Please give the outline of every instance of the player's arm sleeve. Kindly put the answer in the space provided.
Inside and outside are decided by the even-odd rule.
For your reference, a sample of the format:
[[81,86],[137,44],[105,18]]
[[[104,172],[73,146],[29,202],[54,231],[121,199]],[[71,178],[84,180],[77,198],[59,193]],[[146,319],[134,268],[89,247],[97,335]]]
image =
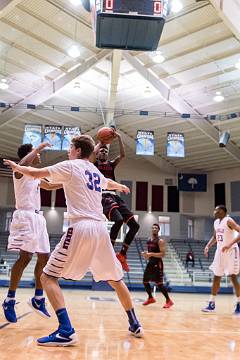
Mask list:
[[101,173],[100,180],[101,178],[101,188],[103,189],[107,189],[108,181],[107,177],[106,179]]
[[64,161],[49,167],[47,167],[47,169],[49,173],[48,179],[51,180],[52,183],[63,183],[68,182],[71,180],[72,174],[72,165],[70,161]]

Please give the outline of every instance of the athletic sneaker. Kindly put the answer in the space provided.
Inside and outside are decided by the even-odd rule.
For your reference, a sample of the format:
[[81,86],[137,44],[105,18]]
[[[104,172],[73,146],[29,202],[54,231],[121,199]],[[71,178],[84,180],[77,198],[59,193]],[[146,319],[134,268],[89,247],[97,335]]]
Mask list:
[[30,299],[29,298],[28,304],[31,308],[41,316],[45,318],[48,318],[52,316],[48,313],[48,312],[46,308],[45,302],[45,298],[37,299],[34,297]]
[[239,301],[236,305],[235,312],[234,310],[234,315],[240,315],[240,304]]
[[170,298],[165,304],[163,307],[165,309],[169,308],[175,304],[173,302]]
[[117,253],[116,256],[117,258],[120,262],[124,271],[128,272],[130,271],[129,267],[127,263],[127,256],[125,255],[120,254],[122,253]]
[[64,330],[60,328],[48,336],[37,339],[37,344],[43,346],[68,346],[76,344],[78,341],[78,339],[74,329],[73,328],[69,331]]
[[17,321],[16,313],[14,307],[16,302],[15,300],[11,300],[7,302],[5,299],[2,305],[4,313],[6,320],[12,323],[18,322]]
[[207,306],[207,307],[202,309],[202,312],[205,312],[210,313],[215,311],[215,302],[213,301],[209,301],[208,305]]
[[144,301],[142,305],[145,305],[143,306],[151,304],[156,302],[156,299],[152,297],[153,298],[148,298],[145,302]]
[[129,329],[129,333],[133,336],[138,338],[142,338],[144,336],[144,332],[140,324],[138,323],[134,323],[136,324],[130,325]]

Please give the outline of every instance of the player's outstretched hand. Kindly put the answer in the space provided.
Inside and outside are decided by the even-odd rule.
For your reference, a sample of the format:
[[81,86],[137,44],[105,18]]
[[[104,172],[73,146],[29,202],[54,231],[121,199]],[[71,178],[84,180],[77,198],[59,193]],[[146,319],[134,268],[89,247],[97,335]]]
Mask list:
[[5,165],[11,167],[11,168],[14,172],[15,170],[16,169],[18,165],[13,161],[5,159],[3,159],[4,166]]
[[125,194],[129,194],[130,193],[130,189],[126,186],[125,185],[121,185],[121,189],[119,189],[119,191],[125,193]]
[[36,150],[40,152],[47,147],[52,147],[52,145],[48,142],[43,142],[39,144],[36,149],[38,149]]
[[228,246],[223,246],[222,251],[223,252],[224,252],[230,249],[230,247]]

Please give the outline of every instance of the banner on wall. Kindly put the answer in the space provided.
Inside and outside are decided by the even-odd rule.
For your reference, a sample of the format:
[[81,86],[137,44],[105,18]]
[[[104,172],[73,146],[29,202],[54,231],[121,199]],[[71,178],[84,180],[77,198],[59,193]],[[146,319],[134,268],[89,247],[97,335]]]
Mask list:
[[179,173],[178,176],[178,189],[179,191],[198,192],[206,192],[207,190],[207,175],[205,174],[193,174]]
[[185,153],[184,134],[182,133],[172,132],[168,132],[167,137],[167,156],[170,157],[178,157],[182,158],[185,157]]
[[63,139],[62,146],[62,150],[67,151],[70,147],[71,141],[73,137],[81,135],[81,129],[78,127],[64,126],[63,133]]
[[52,146],[51,148],[47,148],[47,150],[61,150],[62,140],[62,126],[57,126],[45,125],[44,130],[44,137],[43,141],[45,142],[49,142]]
[[154,155],[154,147],[155,143],[154,136],[154,132],[152,131],[143,130],[139,130],[137,131],[136,142],[136,155]]
[[25,124],[25,126],[23,138],[23,144],[29,144],[29,143],[33,145],[33,147],[37,147],[42,141],[42,127],[41,125],[29,124]]

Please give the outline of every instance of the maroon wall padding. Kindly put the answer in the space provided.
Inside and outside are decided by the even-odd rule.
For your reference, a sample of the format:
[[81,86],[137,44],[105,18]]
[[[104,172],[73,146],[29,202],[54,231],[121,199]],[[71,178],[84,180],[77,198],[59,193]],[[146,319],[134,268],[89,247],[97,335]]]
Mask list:
[[146,182],[136,182],[136,210],[139,211],[147,211],[148,209],[148,183]]
[[66,202],[65,198],[64,191],[63,189],[57,189],[56,194],[55,207],[66,207]]
[[46,207],[51,207],[51,197],[52,191],[48,191],[44,189],[41,188],[40,190],[41,198],[41,206]]
[[152,211],[156,211],[161,212],[163,211],[163,195],[164,187],[160,185],[152,185]]

